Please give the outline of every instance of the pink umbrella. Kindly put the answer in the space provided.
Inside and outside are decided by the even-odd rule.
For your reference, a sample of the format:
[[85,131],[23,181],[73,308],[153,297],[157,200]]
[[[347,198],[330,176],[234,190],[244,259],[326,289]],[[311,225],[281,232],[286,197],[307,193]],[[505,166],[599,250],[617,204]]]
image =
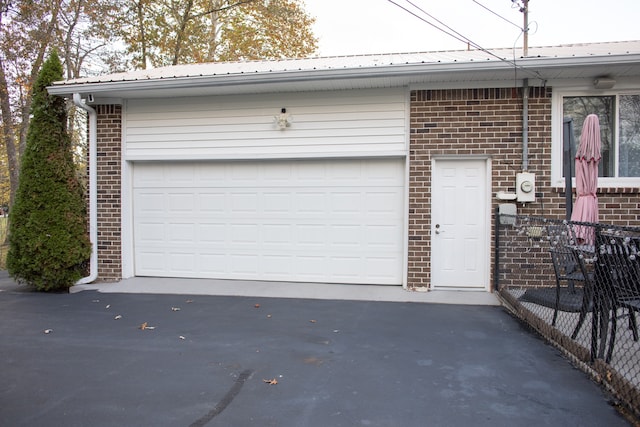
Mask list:
[[[598,117],[594,114],[589,114],[584,121],[578,149],[575,159],[575,172],[577,196],[571,217],[572,221],[596,223],[598,220],[598,199],[596,194],[598,178],[598,166],[601,156],[600,152],[601,146],[600,129]],[[594,244],[594,231],[592,227],[576,227],[576,237],[583,240],[585,244]]]

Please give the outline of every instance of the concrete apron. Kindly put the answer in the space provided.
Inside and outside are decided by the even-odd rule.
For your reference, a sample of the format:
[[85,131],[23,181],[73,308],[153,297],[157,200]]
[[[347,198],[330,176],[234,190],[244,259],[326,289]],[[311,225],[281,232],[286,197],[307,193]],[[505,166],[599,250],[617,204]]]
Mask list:
[[411,291],[398,286],[309,283],[279,282],[233,280],[141,277],[136,277],[114,282],[102,282],[84,285],[76,285],[69,290],[73,293],[88,290],[104,293],[172,294],[197,295],[232,296],[342,300],[455,304],[464,305],[482,305],[497,306],[501,304],[495,294],[480,290],[423,290]]

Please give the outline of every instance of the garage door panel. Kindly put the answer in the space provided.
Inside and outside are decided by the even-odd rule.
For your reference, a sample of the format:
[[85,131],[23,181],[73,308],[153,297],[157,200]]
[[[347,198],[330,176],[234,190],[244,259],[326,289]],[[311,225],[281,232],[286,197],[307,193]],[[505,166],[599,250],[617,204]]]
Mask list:
[[309,281],[313,282],[322,281],[327,270],[327,257],[325,256],[300,255],[296,257],[295,267],[296,265],[296,276],[300,277],[304,281]]
[[258,225],[254,224],[231,224],[230,229],[231,230],[229,243],[232,245],[245,246],[252,246],[254,249],[258,247],[259,239],[259,229]]
[[364,241],[370,250],[391,251],[396,251],[401,250],[401,243],[397,238],[398,233],[403,233],[400,227],[392,225],[368,225],[364,234]]
[[291,255],[266,255],[262,257],[262,271],[265,278],[276,280],[285,280],[290,275],[291,263],[295,261],[295,257]]
[[228,275],[228,271],[227,267],[229,263],[227,255],[223,252],[217,253],[210,253],[204,252],[199,255],[200,263],[199,270],[194,272],[194,277],[201,277],[224,278]]
[[265,214],[272,214],[287,215],[291,212],[292,202],[293,195],[289,192],[284,192],[267,192],[263,193],[263,208]]
[[402,284],[403,236],[403,170],[404,160],[365,160],[332,160],[212,163],[201,162],[181,163],[143,163],[134,165],[134,235],[136,275],[323,282]]
[[139,192],[133,196],[137,202],[135,207],[138,209],[138,213],[144,215],[148,215],[154,213],[164,216],[166,206],[164,193],[144,192]]
[[190,244],[195,240],[196,236],[195,230],[196,226],[190,223],[170,223],[166,226],[169,232],[169,241],[173,243],[183,243]]
[[304,250],[314,249],[325,245],[325,240],[327,235],[326,230],[326,226],[323,224],[301,224],[296,226],[297,236],[296,243]]
[[286,224],[264,224],[262,228],[262,245],[273,249],[282,248],[289,248],[292,241],[294,241],[293,236],[293,226]]
[[195,260],[191,253],[177,252],[169,252],[169,259],[170,263],[171,271],[175,273],[184,273],[188,274],[190,272],[195,271]]
[[162,274],[165,270],[167,264],[165,262],[165,253],[157,250],[146,251],[145,249],[140,249],[136,254],[136,262],[138,267],[142,270],[148,272],[153,275],[153,273]]
[[231,214],[254,214],[258,212],[259,205],[258,204],[258,194],[255,192],[236,192],[231,194]]
[[247,279],[251,279],[258,278],[259,268],[259,256],[251,254],[234,254],[230,256],[232,270],[229,272],[233,275],[243,275],[240,277]]
[[164,234],[165,227],[164,223],[156,223],[142,222],[136,225],[136,231],[137,241],[139,245],[144,246],[144,244],[150,244],[148,243],[157,244],[163,242],[165,237]]
[[360,216],[362,203],[361,202],[361,193],[358,191],[335,191],[329,195],[330,201],[330,207],[333,213],[348,214]]
[[330,238],[329,244],[335,248],[347,248],[358,249],[363,243],[362,226],[353,224],[355,225],[334,225],[329,228],[329,233],[326,235]]
[[209,245],[219,243],[224,243],[227,238],[227,225],[224,223],[200,223],[198,231],[198,237],[200,242]]
[[314,215],[326,215],[326,207],[328,203],[326,193],[319,191],[314,192],[297,192],[293,195],[294,199],[295,213],[299,214]]
[[402,205],[402,199],[403,195],[395,191],[373,191],[365,193],[364,201],[364,209],[368,215],[383,216],[397,216],[399,213],[396,207]]
[[396,261],[394,258],[384,257],[372,257],[366,259],[364,262],[365,270],[370,278],[376,277],[385,279],[390,282],[393,281],[398,273],[398,266]]
[[226,201],[226,194],[222,191],[213,192],[203,191],[198,192],[199,210],[202,213],[206,213],[210,214],[215,213],[222,213],[225,211]]
[[347,256],[331,256],[329,258],[328,267],[331,272],[331,276],[333,280],[340,281],[350,282],[355,280],[362,275],[361,260],[359,257]]
[[169,213],[178,213],[180,214],[193,212],[195,207],[196,195],[190,192],[178,193],[173,192],[168,194],[166,200],[167,204],[166,208]]

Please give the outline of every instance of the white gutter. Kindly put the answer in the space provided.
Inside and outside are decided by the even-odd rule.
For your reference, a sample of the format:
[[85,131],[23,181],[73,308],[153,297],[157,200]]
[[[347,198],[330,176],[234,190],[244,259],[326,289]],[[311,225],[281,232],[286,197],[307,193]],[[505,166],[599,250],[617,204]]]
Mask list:
[[76,284],[87,284],[95,281],[98,275],[97,236],[97,139],[97,115],[96,110],[84,103],[79,93],[73,93],[73,101],[76,106],[88,112],[89,118],[89,223],[90,241],[92,246],[92,250],[90,260],[90,268],[89,275],[80,279]]

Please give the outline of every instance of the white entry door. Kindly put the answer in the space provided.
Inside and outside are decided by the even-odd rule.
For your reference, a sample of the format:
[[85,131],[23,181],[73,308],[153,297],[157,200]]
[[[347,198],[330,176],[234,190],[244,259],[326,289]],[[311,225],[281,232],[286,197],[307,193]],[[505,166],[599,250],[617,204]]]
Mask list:
[[432,288],[488,289],[489,249],[488,240],[490,225],[488,207],[489,197],[488,192],[487,161],[483,159],[461,160],[447,160],[435,160],[433,170],[431,235],[432,283]]

